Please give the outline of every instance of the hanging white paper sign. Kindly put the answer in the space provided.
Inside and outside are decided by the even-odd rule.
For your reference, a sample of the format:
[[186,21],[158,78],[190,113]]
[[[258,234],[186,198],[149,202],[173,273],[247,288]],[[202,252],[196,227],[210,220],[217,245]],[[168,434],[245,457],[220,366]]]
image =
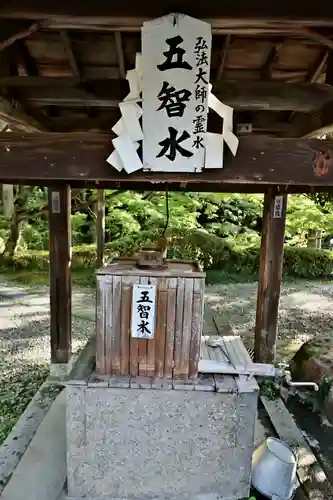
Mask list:
[[199,172],[203,169],[205,161],[205,134],[207,130],[207,119],[211,47],[211,24],[180,14],[172,14],[151,21],[145,22],[142,29],[142,94],[143,116],[143,170],[166,172]]

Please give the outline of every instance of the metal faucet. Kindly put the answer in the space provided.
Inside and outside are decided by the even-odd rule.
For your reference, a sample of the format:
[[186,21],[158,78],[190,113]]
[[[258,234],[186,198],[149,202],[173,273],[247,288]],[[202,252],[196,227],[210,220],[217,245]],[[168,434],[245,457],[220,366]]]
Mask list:
[[276,377],[279,378],[284,378],[285,381],[287,385],[293,388],[302,387],[309,387],[313,388],[315,392],[319,391],[319,387],[317,383],[313,382],[293,382],[292,379],[290,371],[286,368],[289,368],[289,365],[285,363],[279,363],[278,367],[276,370]]

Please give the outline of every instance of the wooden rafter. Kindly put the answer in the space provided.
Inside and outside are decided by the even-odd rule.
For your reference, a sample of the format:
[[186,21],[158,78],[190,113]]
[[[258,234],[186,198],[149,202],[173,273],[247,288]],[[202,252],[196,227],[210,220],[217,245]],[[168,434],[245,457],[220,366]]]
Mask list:
[[115,39],[116,49],[119,66],[120,74],[123,79],[127,78],[126,77],[126,69],[124,53],[122,43],[122,39],[121,32],[116,31],[115,34]]
[[[320,76],[327,62],[329,55],[331,51],[329,50],[324,50],[319,56],[315,63],[313,67],[310,71],[306,79],[308,83],[312,84],[316,83]],[[293,119],[295,115],[296,111],[294,111],[290,114],[288,122],[289,121],[290,123]]]
[[315,63],[313,67],[310,71],[307,80],[310,83],[316,83],[320,77],[324,69],[328,59],[329,53],[330,55],[330,50],[326,50],[324,49],[319,56]]
[[[309,112],[320,109],[326,104],[333,100],[333,87],[322,84],[297,84],[272,81],[223,81],[213,84],[213,92],[222,101],[238,110],[245,110],[296,111]],[[28,77],[19,77],[15,78],[0,78],[0,87],[16,88],[20,89],[20,96],[28,102],[38,106],[52,105],[78,107],[91,106],[103,108],[115,108],[128,92],[128,83],[122,80],[108,79],[86,81],[88,92],[83,84],[78,86],[75,79],[41,77],[33,80]]]
[[78,80],[80,79],[80,70],[73,51],[72,43],[68,34],[67,31],[62,29],[61,31],[60,29],[60,36],[66,52],[72,72],[75,78]]
[[225,38],[223,42],[223,44],[221,52],[221,58],[217,74],[217,81],[220,81],[221,78],[226,64],[228,53],[229,45],[230,47],[231,36],[229,33]]
[[66,182],[81,185],[117,186],[125,189],[146,187],[151,184],[151,190],[161,189],[166,182],[169,186],[178,185],[190,190],[208,190],[223,191],[228,187],[255,187],[259,192],[277,184],[285,190],[291,186],[298,188],[301,192],[312,186],[322,190],[333,188],[333,141],[327,141],[296,139],[275,139],[262,136],[250,136],[241,138],[239,149],[235,157],[227,153],[225,160],[224,168],[203,171],[201,174],[155,173],[145,173],[140,171],[131,175],[114,170],[105,160],[112,151],[111,138],[109,134],[80,133],[64,134],[43,133],[29,134],[6,133],[0,136],[0,181],[8,183],[42,184],[46,185],[55,182]]
[[267,80],[273,79],[272,78],[272,69],[273,65],[277,60],[280,52],[283,46],[283,39],[282,41],[273,43],[266,60],[261,69],[261,75],[262,79]]

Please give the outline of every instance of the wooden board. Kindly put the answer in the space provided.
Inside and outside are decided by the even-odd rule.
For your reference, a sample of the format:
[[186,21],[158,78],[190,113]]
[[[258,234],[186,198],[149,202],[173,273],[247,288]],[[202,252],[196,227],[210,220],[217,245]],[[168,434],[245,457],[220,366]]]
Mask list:
[[[331,102],[333,98],[333,90],[329,85],[321,84],[297,83],[288,83],[276,81],[260,81],[241,80],[235,81],[213,82],[213,92],[216,97],[235,110],[244,111],[291,111],[307,113],[315,111],[320,111],[322,107]],[[12,78],[0,78],[0,85],[9,83],[11,87],[20,89],[20,97],[37,107],[48,105],[52,106],[77,107],[91,106],[113,111],[128,93],[128,85],[125,80],[109,79],[94,80],[90,85],[94,88],[94,93],[73,87],[73,79],[68,78],[67,87],[63,78],[57,83],[58,78],[47,78],[43,86],[43,77],[11,77]],[[30,78],[32,86],[28,86]]]
[[190,344],[189,367],[189,378],[196,378],[198,374],[198,367],[200,351],[200,347],[202,332],[203,325],[204,303],[204,280],[200,279],[194,279],[193,299],[192,308],[191,335]]
[[[126,27],[138,29],[147,18],[152,18],[161,16],[168,12],[174,11],[174,3],[167,0],[153,3],[147,0],[142,1],[130,0],[126,2],[106,2],[102,0],[96,0],[92,3],[81,2],[77,1],[71,2],[64,0],[53,1],[46,3],[36,0],[12,0],[5,1],[0,10],[0,17],[7,19],[21,19],[35,21],[41,21],[48,20],[53,22],[72,23],[80,23],[87,26],[98,24],[106,26]],[[213,25],[220,28],[226,25],[230,19],[242,20],[244,25],[246,19],[248,22],[256,20],[256,25],[265,18],[271,21],[294,20],[295,24],[300,26],[304,24],[313,25],[320,23],[326,26],[333,26],[333,7],[331,3],[323,2],[314,3],[294,2],[283,0],[276,2],[255,3],[251,5],[245,0],[241,0],[236,4],[232,2],[225,3],[213,2],[194,2],[186,0],[178,0],[177,7],[177,12],[185,12],[189,15],[211,21]]]
[[164,370],[164,374],[166,378],[172,378],[173,372],[174,353],[175,339],[175,327],[176,309],[177,287],[177,278],[171,278],[169,281],[167,304],[166,336],[165,341],[165,353]]
[[156,189],[156,182],[169,184],[171,190],[174,183],[181,184],[189,189],[205,191],[213,188],[218,191],[223,191],[227,185],[246,186],[250,184],[258,186],[278,185],[287,186],[315,186],[323,189],[333,185],[333,141],[298,139],[279,139],[260,136],[249,136],[240,138],[240,145],[236,156],[226,154],[223,169],[211,169],[198,174],[170,174],[160,173],[150,174],[140,171],[131,175],[118,172],[105,161],[113,150],[109,134],[85,133],[59,134],[45,133],[18,134],[7,133],[0,136],[0,181],[7,183],[44,184],[55,182],[75,182],[75,185],[93,185],[98,181],[100,186],[134,186],[138,189],[152,181],[151,189]]
[[316,458],[311,449],[297,425],[281,399],[273,401],[261,396],[261,400],[279,437],[295,450],[298,460],[298,466],[297,473],[298,479],[302,486],[305,490],[309,500],[333,500],[333,489],[327,478],[325,473]]
[[105,318],[106,318],[104,305],[103,294],[101,287],[101,283],[97,280],[96,287],[96,337],[99,339],[96,343],[96,371],[102,375],[106,374],[105,343]]
[[178,278],[177,289],[176,313],[175,324],[175,340],[174,359],[174,363],[173,376],[176,378],[181,375],[181,351],[182,341],[183,313],[184,307],[185,285],[185,278]]
[[273,377],[275,372],[275,367],[272,365],[263,364],[259,363],[253,363],[249,366],[243,366],[239,365],[234,368],[230,363],[217,360],[206,360],[201,359],[199,362],[198,369],[199,373],[221,374],[236,375],[248,375],[269,377]]
[[192,309],[193,303],[193,290],[194,280],[186,280],[185,283],[184,299],[183,312],[182,336],[181,347],[181,351],[180,376],[186,378],[188,377],[189,371],[189,366],[190,346],[192,331],[192,321],[193,313]]
[[133,278],[129,277],[123,277],[122,280],[121,303],[121,329],[120,362],[120,375],[126,375],[129,373],[130,365],[129,366],[130,358],[130,338],[131,316],[132,294],[132,290]]

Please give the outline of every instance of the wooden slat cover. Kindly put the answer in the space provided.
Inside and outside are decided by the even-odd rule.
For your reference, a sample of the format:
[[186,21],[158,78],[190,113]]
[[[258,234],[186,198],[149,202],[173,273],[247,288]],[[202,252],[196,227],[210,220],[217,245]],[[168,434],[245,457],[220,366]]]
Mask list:
[[192,314],[191,335],[190,346],[189,369],[189,378],[196,378],[198,375],[198,366],[200,351],[200,345],[203,325],[204,291],[204,280],[196,278],[192,281],[194,281],[193,295]]
[[112,374],[119,375],[120,373],[120,346],[121,330],[120,326],[121,320],[121,310],[122,278],[118,276],[113,276],[112,301],[112,309],[113,307],[112,316],[112,323],[111,344],[111,366]]
[[194,261],[189,261],[167,260],[167,267],[159,269],[141,269],[136,267],[136,258],[125,258],[123,259],[118,259],[117,261],[111,262],[104,267],[97,271],[97,275],[101,276],[104,275],[118,275],[122,276],[127,275],[148,277],[146,276],[157,277],[178,277],[178,276],[194,278],[194,277],[205,278],[205,273],[201,271],[198,263]]
[[183,316],[185,293],[185,278],[178,278],[177,289],[176,315],[175,324],[175,339],[174,362],[174,367],[173,374],[175,378],[179,377],[181,374],[181,362],[182,336],[183,320]]
[[[97,275],[98,301],[97,309],[99,316],[97,323],[99,331],[97,344],[97,362],[96,371],[100,374],[141,376],[145,377],[195,379],[198,375],[198,364],[203,321],[204,273],[190,271],[196,268],[196,264],[191,261],[172,261],[171,266],[167,273],[153,273],[145,269],[144,274],[131,274],[128,270],[132,270],[136,259],[122,259],[116,262],[111,263],[106,274],[103,272]],[[130,332],[131,322],[132,288],[135,283],[148,284],[157,284],[155,337],[151,340],[133,339]]]
[[[202,340],[199,365],[198,369],[200,373],[210,373],[236,375],[244,375],[273,376],[275,372],[274,365],[253,363],[240,337],[238,336],[203,336]],[[208,339],[218,339],[223,341],[222,346],[228,355],[227,357],[220,348],[207,345]],[[230,362],[228,358],[232,361]]]
[[164,372],[165,345],[166,335],[167,312],[168,286],[168,280],[163,278],[159,281],[158,288],[157,309],[155,341],[155,376],[159,378],[163,378]]
[[194,279],[186,279],[185,283],[184,304],[183,311],[182,340],[181,351],[181,361],[180,376],[187,379],[189,371],[189,363],[190,347],[192,324],[192,317],[193,295],[193,291]]
[[169,282],[167,302],[167,315],[166,330],[165,351],[164,370],[164,374],[165,378],[172,378],[173,372],[174,349],[175,341],[175,326],[176,310],[177,288],[177,278],[170,278]]
[[130,341],[131,333],[130,335],[131,321],[132,293],[133,278],[131,277],[122,277],[121,307],[121,329],[120,362],[120,375],[126,375],[129,373],[130,367],[129,363],[130,359]]
[[96,371],[102,375],[106,374],[105,346],[105,321],[106,315],[104,305],[102,285],[100,281],[97,279],[96,292]]

